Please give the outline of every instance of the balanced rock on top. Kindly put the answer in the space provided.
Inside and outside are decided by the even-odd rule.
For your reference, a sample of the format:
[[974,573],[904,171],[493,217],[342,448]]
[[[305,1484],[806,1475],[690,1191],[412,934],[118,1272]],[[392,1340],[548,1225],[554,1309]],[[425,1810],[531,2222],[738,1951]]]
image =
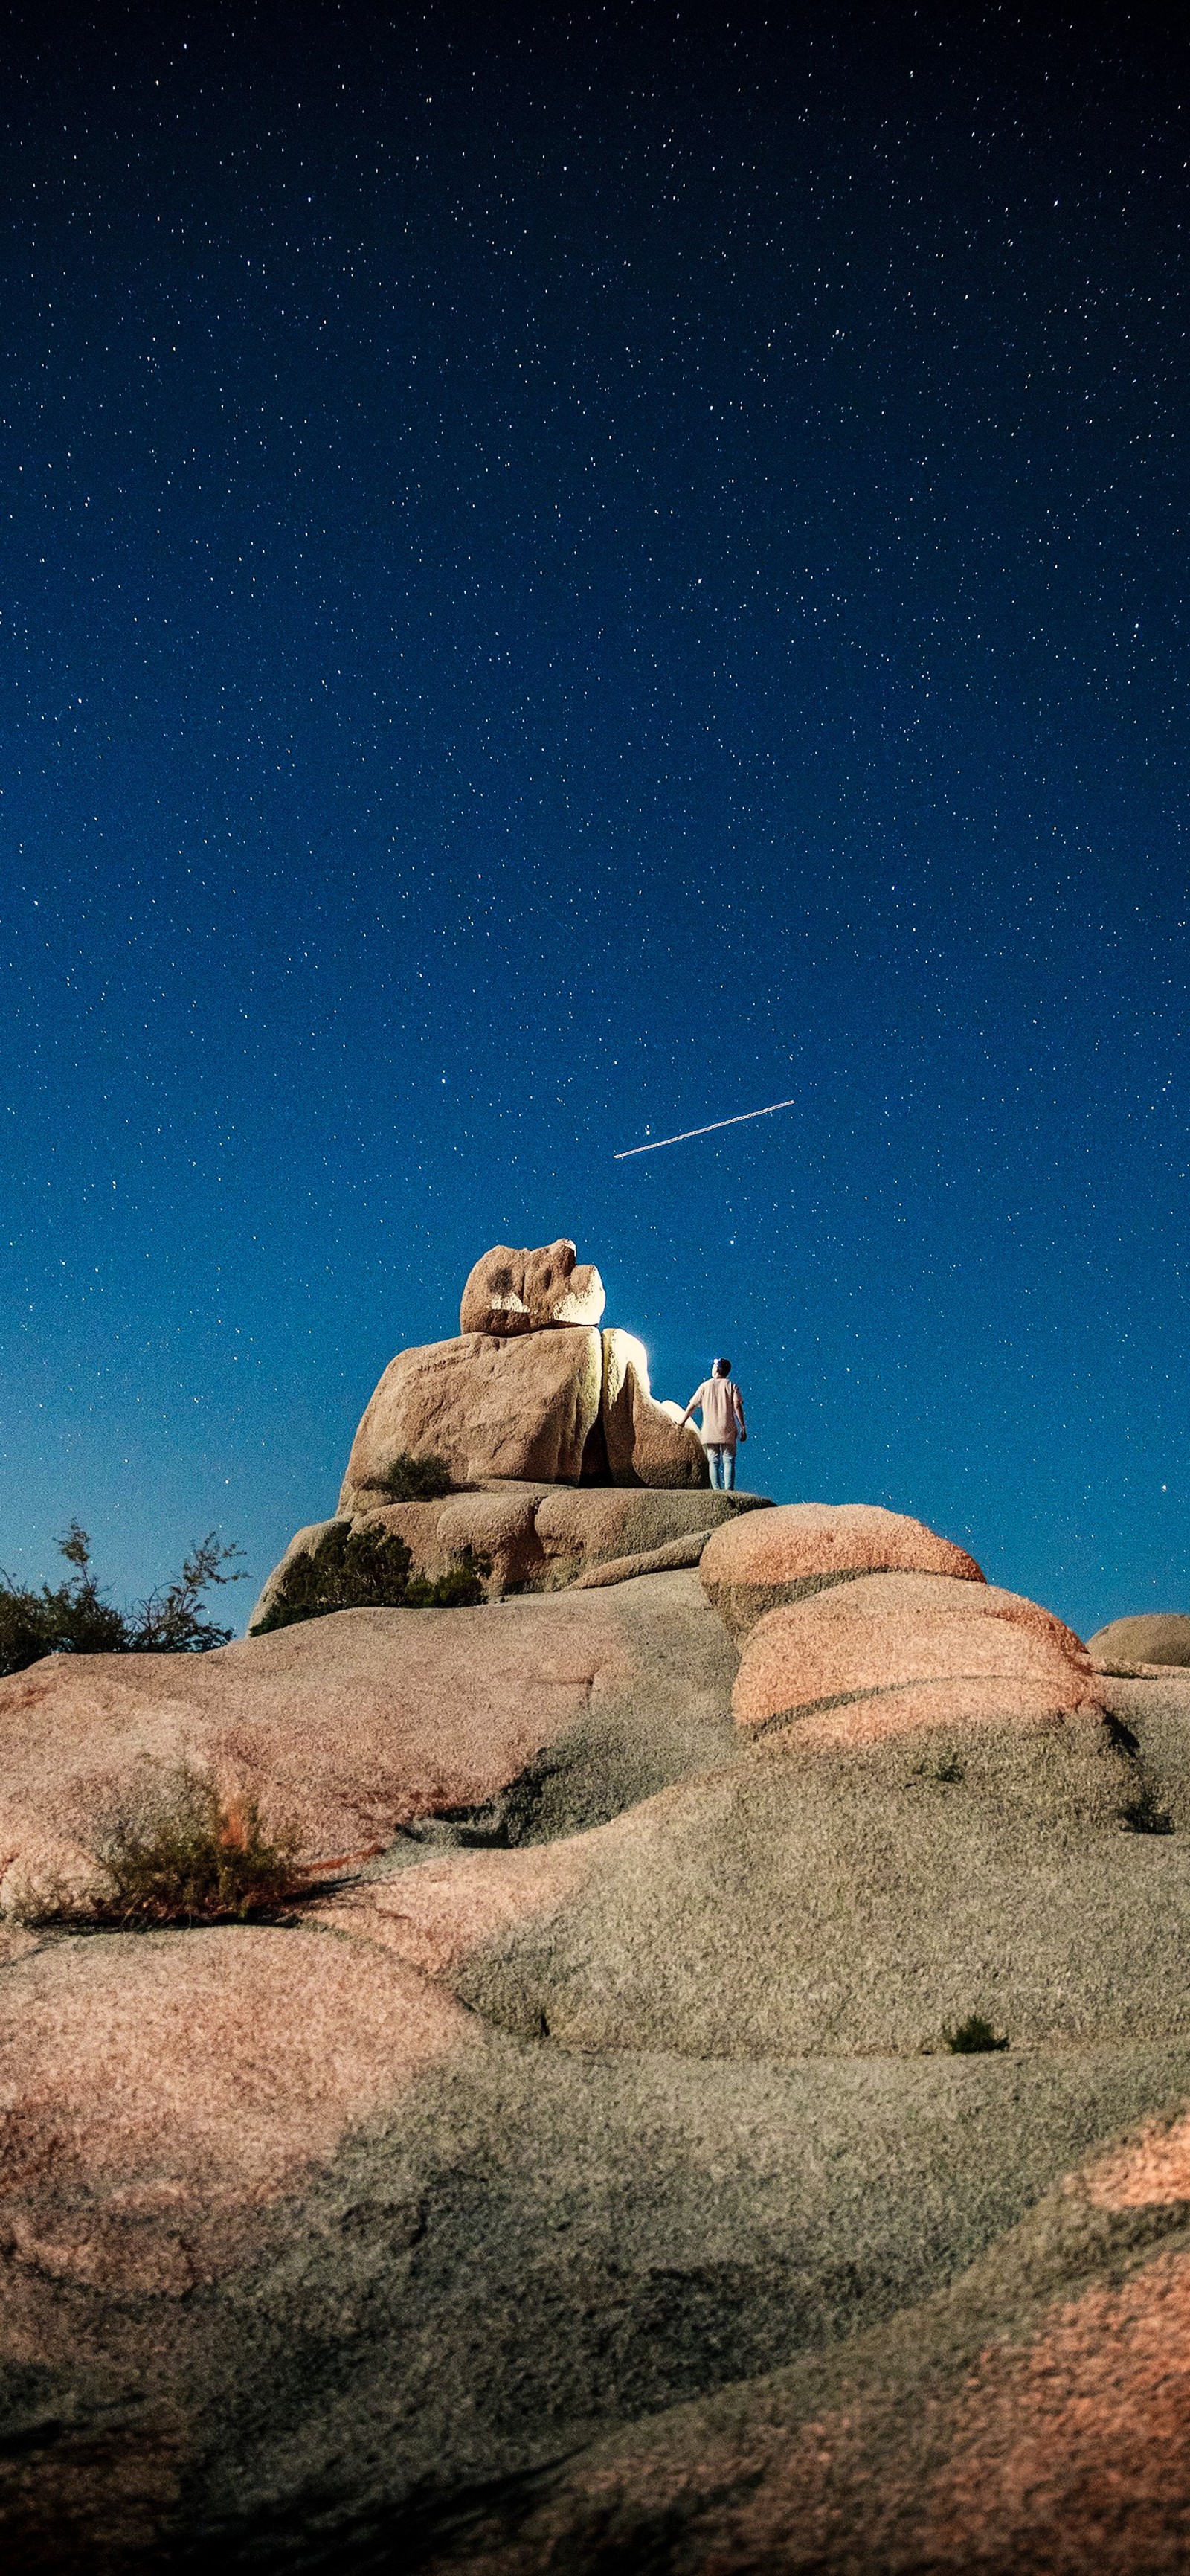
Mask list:
[[460,1311],[460,1334],[481,1333],[508,1336],[559,1325],[598,1326],[605,1307],[605,1294],[598,1270],[591,1264],[576,1264],[576,1246],[568,1239],[561,1239],[548,1246],[535,1249],[514,1249],[501,1245],[493,1247],[475,1263],[464,1288]]
[[576,1262],[574,1243],[563,1238],[537,1250],[494,1246],[474,1265],[463,1292],[459,1337],[398,1352],[383,1374],[356,1433],[338,1508],[349,1516],[376,1506],[395,1461],[403,1455],[440,1460],[457,1486],[503,1481],[705,1490],[710,1480],[702,1443],[676,1406],[653,1398],[644,1348],[634,1337],[616,1328],[598,1329],[606,1298],[597,1268]]

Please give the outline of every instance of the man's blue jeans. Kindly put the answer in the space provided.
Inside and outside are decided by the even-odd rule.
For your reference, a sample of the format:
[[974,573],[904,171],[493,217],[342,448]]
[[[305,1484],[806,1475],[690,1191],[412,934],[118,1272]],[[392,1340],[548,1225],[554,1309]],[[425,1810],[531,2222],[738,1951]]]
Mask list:
[[712,1488],[728,1491],[734,1490],[735,1478],[735,1449],[726,1445],[708,1444],[706,1450]]

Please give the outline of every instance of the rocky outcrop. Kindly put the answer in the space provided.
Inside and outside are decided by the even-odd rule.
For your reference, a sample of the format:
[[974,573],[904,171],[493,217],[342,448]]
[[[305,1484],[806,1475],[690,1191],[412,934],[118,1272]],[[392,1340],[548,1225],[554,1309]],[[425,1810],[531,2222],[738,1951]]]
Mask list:
[[[764,1497],[712,1495],[703,1444],[675,1405],[653,1398],[644,1346],[619,1328],[597,1329],[605,1295],[596,1269],[576,1263],[573,1243],[562,1240],[535,1251],[496,1246],[473,1267],[464,1292],[459,1337],[398,1352],[377,1384],[356,1433],[337,1505],[340,1520],[382,1522],[410,1546],[415,1573],[437,1578],[468,1549],[490,1564],[490,1595],[569,1581],[603,1558],[646,1553],[764,1503]],[[433,1464],[456,1490],[444,1503],[399,1500],[401,1468],[409,1460]],[[328,1521],[300,1529],[265,1585],[252,1616],[254,1626],[272,1605],[289,1560],[316,1547]],[[595,1499],[616,1489],[653,1496],[656,1506],[636,1515]],[[674,1516],[664,1497],[686,1497],[691,1508]],[[578,1491],[584,1502],[573,1512],[563,1498]],[[551,1493],[561,1498],[557,1513],[542,1507]]]
[[[486,1586],[490,1599],[516,1592],[556,1590],[609,1560],[648,1553],[710,1532],[740,1514],[773,1508],[762,1497],[704,1489],[577,1488],[533,1483],[496,1482],[433,1501],[384,1504],[362,1498],[356,1523],[397,1533],[410,1549],[413,1573],[435,1579],[469,1553],[490,1565]],[[333,1523],[327,1520],[299,1531],[267,1580],[247,1622],[250,1632],[264,1618],[282,1587],[286,1568],[299,1554],[312,1553]]]
[[340,1512],[349,1516],[377,1500],[395,1460],[402,1454],[439,1459],[458,1484],[496,1479],[579,1483],[591,1435],[599,1419],[602,1385],[602,1342],[596,1329],[562,1325],[503,1339],[476,1333],[398,1353],[383,1374],[357,1431],[340,1496]]
[[1097,1631],[1088,1642],[1092,1658],[1109,1668],[1156,1666],[1182,1668],[1190,1667],[1190,1615],[1170,1612],[1141,1614],[1120,1618]]
[[852,1743],[939,1727],[960,1733],[983,1721],[1037,1727],[1086,1710],[1097,1716],[1102,1699],[1085,1647],[1055,1616],[1019,1595],[941,1575],[884,1574],[857,1578],[767,1614],[748,1632],[732,1700],[738,1724],[753,1730],[795,1726],[800,1743]]
[[496,1246],[475,1264],[464,1290],[459,1338],[400,1352],[386,1369],[358,1428],[340,1498],[339,1512],[352,1515],[377,1498],[397,1457],[436,1458],[458,1485],[498,1480],[632,1485],[663,1489],[709,1488],[709,1477],[701,1441],[692,1429],[681,1427],[680,1407],[653,1399],[643,1346],[619,1328],[597,1333],[605,1296],[597,1269],[576,1263],[574,1243],[562,1240],[535,1251]]
[[709,1487],[709,1473],[701,1440],[691,1427],[682,1425],[681,1406],[657,1402],[651,1395],[646,1354],[640,1341],[617,1327],[603,1332],[603,1380],[601,1418],[608,1473],[611,1483],[652,1487]]
[[[199,1656],[50,1657],[0,1684],[0,1907],[57,1883],[83,1889],[96,1878],[92,1846],[110,1818],[133,1807],[146,1772],[165,1780],[183,1760],[212,1773],[227,1799],[254,1798],[267,1832],[288,1826],[307,1869],[358,1866],[429,1816],[489,1804],[530,1766],[598,1717],[644,1745],[673,1728],[684,1740],[700,1711],[711,1711],[715,1748],[729,1732],[733,1652],[702,1599],[656,1623],[638,1585],[520,1600],[459,1611],[357,1610],[317,1619]],[[649,1761],[631,1775],[658,1784]]]
[[[1143,1829],[1156,1744],[1174,1817],[1190,1818],[1190,1677],[1093,1684],[1077,1641],[1042,1608],[953,1575],[856,1572],[752,1626],[741,1673],[780,1643],[777,1726],[730,1713],[737,1649],[692,1571],[639,1571],[622,1581],[458,1612],[347,1612],[205,1657],[58,1658],[0,1686],[0,1853],[70,1871],[87,1817],[184,1753],[295,1823],[319,1887],[288,1921],[86,1939],[28,1930],[0,1945],[1,2524],[10,2563],[56,2576],[241,2562],[278,2576],[300,2555],[347,2568],[391,2557],[472,2576],[592,2576],[609,2565],[746,2571],[1058,2566],[1069,2576],[1180,2566],[1190,2507],[1183,2424],[1190,2363],[1186,2222],[1190,1897],[1183,1833]],[[705,1496],[538,1486],[531,1527],[565,1556],[589,1508],[630,1558],[651,1509],[693,1514]],[[412,1509],[521,1505],[521,1488]],[[950,2053],[973,2018],[1006,2047]]]
[[741,1640],[765,1613],[837,1584],[876,1572],[931,1573],[982,1584],[985,1578],[973,1557],[917,1520],[878,1506],[803,1503],[776,1507],[765,1514],[763,1526],[720,1533],[701,1561],[704,1587],[734,1637]]
[[592,1264],[577,1265],[575,1244],[565,1238],[549,1246],[530,1250],[496,1246],[483,1255],[469,1274],[460,1307],[460,1334],[482,1333],[505,1337],[558,1325],[597,1326],[605,1308],[605,1293],[598,1271]]

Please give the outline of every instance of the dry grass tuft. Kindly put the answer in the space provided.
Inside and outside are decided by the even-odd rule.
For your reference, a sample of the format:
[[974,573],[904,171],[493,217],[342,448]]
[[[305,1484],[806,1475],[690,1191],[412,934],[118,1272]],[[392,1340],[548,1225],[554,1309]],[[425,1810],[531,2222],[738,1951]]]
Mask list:
[[308,1875],[297,1859],[297,1835],[284,1830],[271,1838],[264,1833],[256,1799],[247,1793],[224,1800],[212,1776],[184,1761],[167,1773],[141,1783],[139,1793],[113,1812],[97,1834],[92,1850],[99,1874],[94,1886],[79,1894],[56,1887],[28,1893],[12,1909],[23,1924],[130,1929],[176,1924],[207,1925],[275,1916],[308,1890]]
[[944,2033],[945,2047],[953,2054],[995,2053],[1007,2050],[1009,2046],[1008,2038],[996,2035],[992,2024],[981,2015],[972,2014],[962,2024]]

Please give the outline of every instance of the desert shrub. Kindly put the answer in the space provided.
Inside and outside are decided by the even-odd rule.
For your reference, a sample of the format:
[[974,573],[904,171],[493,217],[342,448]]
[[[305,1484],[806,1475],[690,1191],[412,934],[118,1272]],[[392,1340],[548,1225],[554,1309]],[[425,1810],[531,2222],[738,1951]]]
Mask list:
[[222,1545],[213,1531],[185,1558],[181,1573],[159,1591],[124,1611],[105,1599],[91,1569],[89,1535],[74,1521],[58,1547],[74,1571],[58,1586],[18,1587],[0,1572],[0,1676],[19,1672],[51,1652],[201,1652],[228,1643],[233,1631],[208,1619],[202,1598],[208,1587],[244,1579],[242,1572],[224,1570],[241,1552],[234,1546]]
[[947,1785],[962,1783],[965,1776],[964,1768],[954,1751],[946,1753],[936,1764],[923,1763],[914,1767],[912,1777]]
[[467,1550],[445,1574],[437,1579],[412,1576],[412,1555],[405,1541],[395,1532],[343,1522],[332,1523],[312,1552],[295,1556],[287,1566],[275,1601],[250,1633],[256,1636],[343,1609],[363,1607],[433,1608],[469,1606],[482,1600],[490,1563]]
[[411,1578],[406,1597],[406,1607],[441,1608],[475,1606],[484,1600],[487,1579],[491,1572],[491,1560],[466,1547],[454,1560],[445,1573],[436,1578]]
[[390,1501],[434,1500],[454,1492],[454,1482],[443,1459],[432,1455],[416,1457],[409,1453],[400,1453],[370,1489],[381,1493]]
[[1008,2038],[997,2036],[991,2023],[978,2014],[973,2014],[955,2029],[944,2032],[945,2045],[951,2053],[958,2054],[999,2052],[1008,2049]]
[[1123,1829],[1131,1833],[1159,1835],[1169,1835],[1175,1831],[1173,1819],[1168,1810],[1160,1804],[1151,1789],[1144,1787],[1136,1798],[1123,1807],[1120,1819]]
[[137,1792],[103,1821],[91,1847],[99,1874],[95,1886],[84,1894],[64,1896],[59,1889],[24,1897],[14,1909],[26,1923],[68,1923],[128,1929],[175,1923],[204,1924],[245,1921],[255,1915],[272,1914],[306,1890],[307,1880],[296,1859],[296,1836],[285,1831],[270,1839],[262,1829],[257,1802],[251,1796],[225,1801],[212,1777],[184,1761],[171,1771],[142,1782]]

